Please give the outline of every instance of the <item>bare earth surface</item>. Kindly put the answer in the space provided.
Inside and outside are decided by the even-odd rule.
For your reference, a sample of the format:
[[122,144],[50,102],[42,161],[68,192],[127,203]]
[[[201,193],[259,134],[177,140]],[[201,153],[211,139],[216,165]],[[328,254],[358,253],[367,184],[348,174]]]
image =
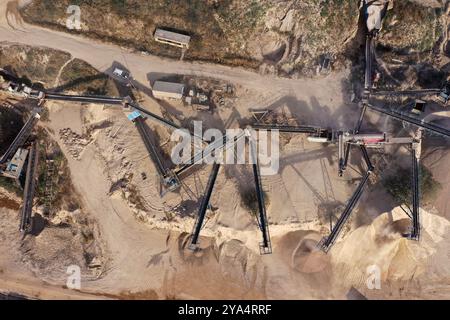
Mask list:
[[[139,293],[150,299],[179,298],[245,298],[260,299],[345,298],[352,286],[371,298],[449,297],[450,272],[448,266],[450,255],[445,245],[449,237],[448,209],[448,197],[444,193],[436,204],[437,212],[429,213],[422,209],[424,235],[420,244],[408,242],[400,236],[401,223],[407,216],[382,199],[387,195],[376,188],[364,195],[358,216],[370,216],[366,221],[352,221],[351,227],[328,255],[313,249],[329,227],[320,215],[345,202],[356,186],[358,174],[350,170],[344,178],[337,178],[336,148],[310,144],[304,138],[294,137],[283,144],[279,175],[264,177],[263,186],[270,199],[268,210],[274,255],[259,256],[258,244],[260,235],[253,219],[240,205],[239,188],[250,180],[248,170],[229,167],[221,170],[211,204],[219,209],[208,220],[201,242],[203,250],[194,254],[185,249],[186,237],[192,228],[198,202],[208,178],[209,168],[203,168],[185,181],[185,187],[178,193],[160,196],[156,184],[156,172],[134,127],[121,108],[49,102],[50,121],[44,124],[68,158],[73,183],[80,196],[82,209],[97,222],[107,258],[102,275],[83,274],[82,292],[63,289],[64,276],[47,279],[45,286],[40,282],[44,275],[30,272],[20,261],[19,236],[14,236],[18,220],[17,211],[0,208],[3,237],[16,240],[12,251],[6,242],[0,241],[0,289],[46,299],[61,298],[79,299]],[[108,72],[114,62],[127,65],[137,84],[146,92],[155,73],[192,75],[222,79],[236,85],[238,99],[234,109],[218,111],[218,118],[208,121],[235,128],[237,120],[250,118],[249,109],[274,109],[281,110],[305,123],[336,128],[352,128],[358,116],[357,107],[349,102],[348,70],[321,78],[293,80],[261,75],[253,72],[216,65],[175,61],[132,53],[115,46],[28,25],[13,30],[6,24],[4,8],[7,1],[0,0],[0,41],[52,48],[69,52],[73,57],[86,61],[99,70]],[[61,131],[67,129],[82,135],[89,126],[108,120],[109,124],[93,131],[88,144],[82,146],[78,157],[74,157]],[[111,186],[131,173],[137,189],[145,200],[145,210],[138,209]],[[381,290],[368,290],[366,286],[366,268],[372,264],[380,265],[383,281]],[[160,114],[160,107],[151,97],[145,97],[142,105]],[[155,127],[164,139],[170,138],[170,131]],[[189,214],[181,214],[176,209],[180,202]],[[142,171],[150,174],[146,182],[139,178]],[[182,112],[182,107],[175,104],[173,108]],[[166,214],[174,215],[170,222]],[[433,292],[431,287],[439,281]]]

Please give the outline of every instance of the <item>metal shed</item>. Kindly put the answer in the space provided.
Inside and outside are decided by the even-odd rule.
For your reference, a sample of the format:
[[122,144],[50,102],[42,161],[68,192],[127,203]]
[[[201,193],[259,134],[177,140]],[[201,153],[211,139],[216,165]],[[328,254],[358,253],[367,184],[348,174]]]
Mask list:
[[161,29],[156,29],[154,36],[154,39],[159,42],[187,49],[189,46],[190,38],[191,37],[186,35],[174,32]]
[[178,83],[169,82],[161,81],[156,81],[153,86],[153,94],[155,98],[160,99],[175,99],[180,100],[183,98],[184,92],[184,88],[185,88],[184,84]]

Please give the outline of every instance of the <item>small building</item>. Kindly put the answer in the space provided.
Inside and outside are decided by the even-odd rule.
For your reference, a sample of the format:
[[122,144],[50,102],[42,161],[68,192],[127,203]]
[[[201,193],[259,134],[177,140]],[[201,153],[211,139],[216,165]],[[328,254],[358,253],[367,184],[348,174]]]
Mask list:
[[12,159],[11,160],[7,165],[7,166],[3,174],[6,178],[7,177],[17,180],[19,179],[23,169],[26,160],[28,155],[28,151],[27,149],[19,148]]
[[186,49],[188,49],[190,40],[190,36],[174,32],[161,29],[156,29],[154,36],[155,41]]
[[173,99],[180,100],[183,98],[184,94],[185,85],[181,83],[177,83],[161,81],[156,81],[153,86],[153,94],[155,98],[160,99]]

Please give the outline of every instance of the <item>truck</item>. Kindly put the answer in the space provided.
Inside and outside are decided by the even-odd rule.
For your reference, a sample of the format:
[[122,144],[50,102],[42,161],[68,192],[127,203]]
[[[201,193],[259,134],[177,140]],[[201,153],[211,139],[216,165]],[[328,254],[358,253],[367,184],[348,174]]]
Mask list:
[[31,87],[25,86],[24,85],[23,91],[24,95],[29,98],[34,99],[39,99],[39,100],[44,98],[44,93],[41,91],[32,89]]

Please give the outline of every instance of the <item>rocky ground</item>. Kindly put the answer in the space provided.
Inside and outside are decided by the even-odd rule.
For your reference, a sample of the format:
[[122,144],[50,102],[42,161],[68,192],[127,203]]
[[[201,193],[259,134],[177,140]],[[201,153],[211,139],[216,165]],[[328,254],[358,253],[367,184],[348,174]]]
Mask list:
[[[187,51],[185,58],[191,60],[202,60],[258,68],[263,72],[292,76],[316,73],[318,67],[327,56],[331,59],[336,68],[342,68],[342,58],[352,56],[362,42],[356,36],[361,26],[359,22],[359,0],[342,1],[298,0],[286,1],[268,0],[260,1],[248,0],[212,1],[196,0],[188,4],[164,0],[148,2],[136,1],[113,1],[104,0],[81,4],[81,34],[110,41],[154,54],[179,58],[181,53],[179,49],[159,44],[153,40],[153,33],[156,27],[166,27],[188,33],[192,38],[191,48]],[[384,48],[393,49],[397,52],[411,52],[428,55],[433,49],[434,45],[443,34],[441,19],[444,14],[443,3],[439,1],[428,1],[392,0],[385,24],[385,28],[380,37],[380,43]],[[65,29],[68,5],[73,4],[68,0],[60,1],[51,4],[45,1],[36,0],[22,10],[26,21],[62,30]]]

